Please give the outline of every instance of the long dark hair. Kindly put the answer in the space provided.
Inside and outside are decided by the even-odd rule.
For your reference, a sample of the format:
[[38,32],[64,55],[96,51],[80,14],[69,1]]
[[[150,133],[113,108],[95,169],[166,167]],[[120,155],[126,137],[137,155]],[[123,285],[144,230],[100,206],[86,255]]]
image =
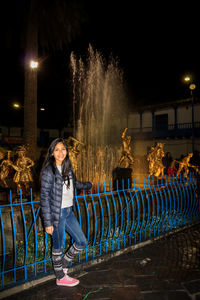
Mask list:
[[54,175],[55,177],[56,171],[56,163],[53,154],[55,148],[58,143],[62,143],[66,149],[67,150],[67,154],[65,158],[62,163],[62,178],[64,182],[67,182],[67,187],[71,186],[70,185],[69,174],[72,169],[71,163],[69,157],[69,151],[66,142],[61,138],[55,138],[51,143],[48,149],[46,157],[43,163],[40,175],[40,179],[44,169],[45,169],[50,165],[52,169]]

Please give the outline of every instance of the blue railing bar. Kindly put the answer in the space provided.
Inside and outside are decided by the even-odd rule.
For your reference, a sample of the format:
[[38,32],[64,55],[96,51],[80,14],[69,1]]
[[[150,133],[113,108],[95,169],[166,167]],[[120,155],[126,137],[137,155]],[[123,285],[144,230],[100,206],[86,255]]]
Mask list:
[[92,188],[91,190],[91,194],[90,194],[92,201],[94,211],[95,223],[95,230],[93,244],[93,259],[95,257],[94,252],[94,246],[96,242],[97,230],[97,217],[95,204],[92,192]]
[[[107,242],[110,234],[111,226],[111,220],[110,207],[106,191],[106,187],[105,182],[104,180],[104,190],[106,202],[108,211],[109,223],[107,235],[106,240]],[[106,245],[106,254],[107,252],[108,251],[107,244]]]
[[99,183],[97,183],[97,188],[99,201],[101,210],[102,222],[102,228],[101,232],[100,243],[99,242],[100,246],[100,255],[101,253],[101,249],[102,251],[101,247],[101,243],[103,238],[104,230],[104,218],[103,207],[101,199],[99,192]]
[[[181,226],[183,222],[182,214],[183,210],[183,195],[182,193],[180,184],[176,183],[178,188],[178,192],[180,196],[179,198],[180,200],[180,214],[178,216],[178,225]],[[176,174],[176,181],[178,177],[177,176]]]
[[44,270],[46,274],[47,270],[47,260],[48,262],[47,255],[47,246],[48,242],[47,244],[48,235],[46,231],[44,233],[45,246],[44,261]]
[[[198,176],[200,175],[196,172],[194,173],[193,171],[193,176],[190,182],[191,182],[193,189],[193,196],[194,206],[194,210],[192,210],[196,213],[195,214],[197,218],[199,214],[200,216],[200,210],[198,200],[196,203],[195,200],[196,197],[195,196],[196,191],[195,190],[196,184],[194,175],[195,173],[197,177]],[[200,195],[199,196],[200,198]]]
[[[126,194],[125,189],[123,192],[126,204],[127,217],[126,220],[126,226],[124,232],[124,236],[125,236],[128,229],[129,219],[129,203],[128,203]],[[123,190],[124,188],[124,179],[122,184],[123,186]],[[125,246],[125,237],[124,239],[124,248]]]
[[177,211],[174,218],[174,226],[176,227],[178,223],[179,220],[178,219],[179,210],[180,206],[178,205],[180,204],[179,201],[180,203],[179,198],[178,190],[176,184],[175,177],[173,174],[173,185],[175,189],[176,193],[177,205]]
[[144,188],[147,201],[147,209],[148,215],[147,216],[146,225],[144,229],[145,233],[145,236],[144,237],[146,241],[146,234],[147,228],[149,225],[150,208],[149,197],[149,196],[146,189],[145,182],[145,177],[143,183],[144,181]]
[[[195,183],[195,178],[194,176],[196,173],[197,179],[199,175],[196,171],[195,174],[193,171],[193,176],[191,180],[192,187],[193,189],[193,194],[194,208],[193,213],[194,211],[197,218],[199,214],[200,216],[200,212],[198,200],[196,204],[195,202],[195,197],[196,199],[195,194],[196,193],[195,186],[196,186]],[[200,195],[199,196],[200,198]]]
[[[186,180],[187,178],[186,179],[184,175],[183,181],[184,179],[184,185],[186,192],[187,196],[187,200],[189,200],[189,194]],[[190,201],[187,201],[186,205],[187,203],[186,217],[187,215],[187,224],[188,222],[188,215],[189,207],[189,203],[188,202]]]
[[115,200],[112,190],[112,181],[110,181],[110,187],[113,203],[114,207],[114,211],[115,225],[113,235],[112,242],[113,240],[112,246],[112,250],[114,250],[114,240],[117,228],[117,212]]
[[22,190],[20,190],[20,201],[22,213],[23,220],[24,230],[25,243],[24,247],[25,245],[25,250],[24,265],[24,272],[25,282],[27,279],[27,268],[26,264],[27,256],[27,228],[25,218],[24,209],[22,203]]
[[[184,220],[184,224],[188,223],[187,222],[186,218],[187,216],[187,195],[186,193],[184,180],[183,181],[182,179],[181,185],[182,183],[182,190],[184,197],[183,196],[184,202],[184,209],[183,214],[184,212],[183,216]],[[182,178],[184,179],[184,176],[182,173]],[[180,176],[181,178],[181,173]]]
[[156,195],[157,207],[156,212],[157,210],[156,217],[153,228],[154,232],[154,237],[155,235],[155,231],[159,215],[159,201],[156,189],[156,186],[154,182],[154,175],[153,178],[153,186],[154,194]]
[[[33,218],[33,226],[32,224],[31,231],[33,227],[34,224],[35,230],[34,229],[35,235],[35,244],[34,263],[35,263],[34,268],[34,274],[36,278],[37,271],[36,267],[37,253],[37,233],[36,218],[35,211],[33,203],[33,199],[32,188],[30,190],[31,203]],[[30,234],[30,231],[29,232]],[[28,236],[29,238],[29,235]]]
[[[117,189],[118,197],[120,205],[120,211],[121,211],[119,215],[118,219],[121,218],[121,223],[120,227],[119,236],[121,236],[123,225],[123,210],[124,212],[121,199],[120,193],[118,189],[118,179],[117,181]],[[118,244],[118,250],[120,248],[120,244]]]
[[169,225],[171,218],[171,194],[169,188],[169,184],[167,180],[166,181],[166,185],[168,197],[167,199],[169,199],[169,203],[167,213],[166,228],[166,232],[170,231],[169,230]]
[[[137,209],[138,214],[137,219],[137,225],[134,233],[135,239],[134,241],[136,244],[137,240],[136,233],[139,227],[140,223],[140,208],[138,196],[138,192],[136,189],[136,195],[137,205],[138,211]],[[133,183],[135,187],[135,179],[133,182]],[[139,188],[140,186],[140,179],[139,181]]]
[[[183,213],[182,215],[183,223],[185,226],[186,220],[186,216],[185,218],[186,214],[186,196],[185,192],[184,185],[183,181],[180,181],[181,186],[182,188],[181,187],[181,192],[183,196],[182,195],[183,201]],[[180,177],[181,179],[181,175],[180,173]]]
[[15,224],[14,215],[12,203],[12,190],[10,190],[10,199],[11,209],[12,225],[13,230],[14,242],[14,281],[16,284],[16,264],[17,252],[16,237],[16,233]]
[[169,174],[169,183],[171,190],[171,194],[172,192],[173,197],[172,197],[174,201],[172,202],[174,203],[173,208],[173,212],[171,218],[171,226],[172,226],[171,228],[175,227],[174,226],[174,222],[175,218],[174,220],[176,212],[175,210],[176,202],[175,202],[176,200],[173,187],[172,185],[173,183],[172,184],[172,179],[170,178],[172,178]]
[[[30,229],[29,228],[29,232],[27,236],[27,239],[29,239],[29,237],[32,231],[34,226],[35,226],[35,225],[34,221]],[[35,210],[34,212],[35,218],[36,220],[40,211],[40,207],[41,209],[40,205],[37,210],[37,212],[35,215]],[[33,201],[31,204],[31,207],[34,203]],[[34,210],[34,206],[33,209]]]
[[[133,214],[132,223],[130,231],[130,234],[132,234],[134,226],[135,215],[135,211],[133,197],[129,186],[129,193],[131,200]],[[131,244],[131,238],[129,241],[129,244]]]
[[[21,202],[23,203],[17,202],[19,203],[12,203],[12,206],[18,206],[31,204],[31,202]],[[0,204],[0,208],[9,207],[10,207],[10,203],[8,204]],[[34,205],[36,203],[40,203],[39,199],[38,201],[34,201]]]
[[151,229],[153,225],[154,221],[154,216],[155,206],[154,199],[151,186],[150,183],[150,177],[148,177],[148,187],[151,195],[152,203],[152,214],[153,212],[151,222],[149,230],[149,235],[151,238]]
[[[89,212],[87,203],[86,199],[85,190],[83,190],[83,196],[86,210],[87,218],[87,223],[88,227],[87,234],[87,244],[89,243],[90,233],[90,223]],[[86,258],[86,262],[87,260],[87,247],[85,250]],[[80,260],[80,255],[79,258]]]
[[[142,201],[143,213],[142,218],[142,222],[140,226],[139,237],[140,235],[140,242],[141,240],[141,233],[143,228],[145,215],[145,208],[143,194],[140,188],[140,194]],[[140,184],[139,185],[140,187]]]
[[[163,202],[164,202],[163,200],[163,196],[161,190],[161,186],[163,189],[163,185],[158,185],[158,188],[161,201],[161,214],[160,219],[158,225],[158,234],[160,234],[160,230],[161,224],[163,220],[164,211],[164,207]],[[164,177],[161,177],[161,184],[162,182],[162,178]]]
[[[192,211],[193,197],[191,186],[191,184],[189,184],[188,187],[189,199],[191,199],[189,208],[188,212],[189,220],[190,222],[192,218],[191,211]],[[190,180],[188,175],[187,180],[189,181]]]
[[1,228],[2,238],[2,251],[3,255],[2,260],[2,274],[1,272],[2,276],[2,286],[4,289],[4,276],[5,270],[4,272],[5,264],[5,236],[4,232],[3,219],[1,209],[0,210],[0,214],[1,226],[2,230]]

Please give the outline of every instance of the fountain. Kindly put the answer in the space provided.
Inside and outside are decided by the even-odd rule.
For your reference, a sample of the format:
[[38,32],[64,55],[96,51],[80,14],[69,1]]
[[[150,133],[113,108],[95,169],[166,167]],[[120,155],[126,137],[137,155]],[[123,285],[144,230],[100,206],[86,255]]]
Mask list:
[[90,44],[88,51],[88,55],[85,61],[81,58],[76,58],[73,52],[71,55],[71,64],[73,83],[73,97],[74,109],[77,121],[75,126],[74,136],[86,145],[85,151],[81,151],[78,161],[77,177],[81,180],[88,180],[95,184],[98,182],[102,184],[105,182],[106,186],[110,186],[110,180],[112,180],[112,172],[116,167],[120,157],[121,143],[121,135],[125,127],[127,127],[127,115],[126,110],[127,99],[123,84],[123,73],[120,69],[116,60],[112,57],[110,58],[108,64],[99,52],[94,50]]

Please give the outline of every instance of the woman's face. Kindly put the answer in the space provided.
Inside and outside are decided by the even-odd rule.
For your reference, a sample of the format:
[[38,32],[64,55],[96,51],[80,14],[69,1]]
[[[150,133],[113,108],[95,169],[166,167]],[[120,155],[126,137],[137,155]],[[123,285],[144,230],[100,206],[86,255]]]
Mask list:
[[53,153],[53,155],[55,159],[57,165],[62,165],[62,163],[65,158],[67,154],[67,151],[63,143],[61,142],[59,142],[55,147]]

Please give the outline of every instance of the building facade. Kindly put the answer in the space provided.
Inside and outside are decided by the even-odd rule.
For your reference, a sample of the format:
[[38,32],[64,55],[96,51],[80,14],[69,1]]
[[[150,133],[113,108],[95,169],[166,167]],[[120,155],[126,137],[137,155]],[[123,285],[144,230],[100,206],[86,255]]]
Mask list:
[[190,99],[185,99],[179,101],[152,106],[141,107],[136,111],[128,115],[127,126],[133,141],[134,155],[145,155],[153,144],[158,141],[165,143],[165,152],[171,152],[174,157],[179,157],[188,153],[196,151],[200,151],[200,104],[197,100],[193,101]]

